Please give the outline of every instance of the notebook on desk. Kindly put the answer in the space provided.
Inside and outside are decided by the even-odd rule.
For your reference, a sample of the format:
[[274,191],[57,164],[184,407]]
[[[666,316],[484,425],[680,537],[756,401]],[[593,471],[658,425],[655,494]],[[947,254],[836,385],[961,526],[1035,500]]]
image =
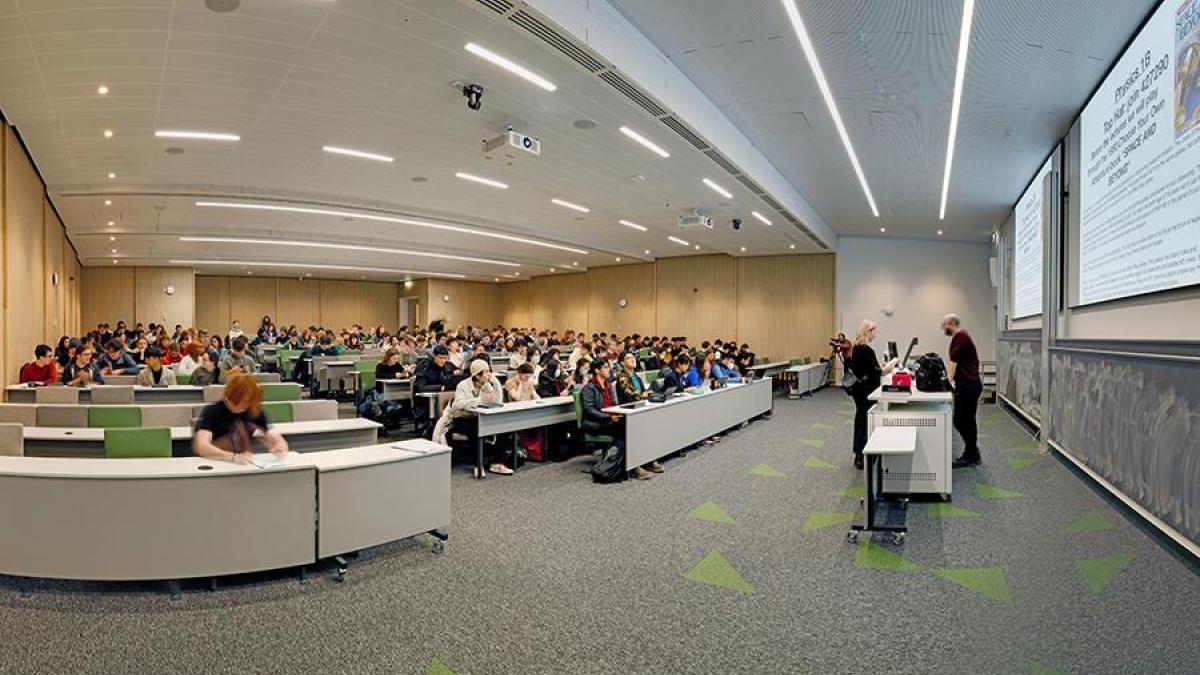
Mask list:
[[290,461],[288,456],[280,456],[273,453],[254,453],[250,459],[250,463],[262,469],[273,468],[289,465]]

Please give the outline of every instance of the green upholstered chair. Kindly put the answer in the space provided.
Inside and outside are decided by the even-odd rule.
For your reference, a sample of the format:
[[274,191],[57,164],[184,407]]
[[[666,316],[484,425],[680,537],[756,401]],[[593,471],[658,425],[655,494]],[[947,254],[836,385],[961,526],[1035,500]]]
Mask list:
[[176,380],[178,385],[191,385],[191,373],[188,374],[176,374]]
[[112,459],[150,458],[172,457],[171,429],[164,427],[152,427],[150,428],[105,428],[104,434],[105,457]]
[[95,428],[136,428],[142,426],[141,408],[136,406],[99,406],[93,405],[88,408],[88,427]]
[[642,373],[643,379],[646,385],[650,385],[660,379],[661,375],[661,370],[647,370]]
[[370,359],[362,359],[354,363],[354,370],[359,373],[360,391],[365,392],[374,388],[376,382],[375,373],[375,368],[377,361]]
[[271,424],[286,423],[294,422],[294,412],[291,402],[270,402],[263,404],[263,411],[266,415],[268,420]]
[[584,430],[583,424],[583,409],[580,390],[573,393],[573,398],[578,428],[582,431],[585,448],[593,447],[601,449],[606,449],[616,443],[616,439],[612,435],[596,434]]
[[269,383],[261,385],[263,390],[263,400],[269,402],[294,401],[301,399],[301,394],[300,385],[293,383]]

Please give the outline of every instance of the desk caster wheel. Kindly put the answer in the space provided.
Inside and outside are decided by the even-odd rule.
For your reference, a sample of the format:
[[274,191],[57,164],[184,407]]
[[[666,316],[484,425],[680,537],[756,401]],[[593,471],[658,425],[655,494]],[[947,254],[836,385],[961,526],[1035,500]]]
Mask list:
[[893,536],[893,541],[894,545],[898,546],[903,545],[906,537],[905,533],[895,533]]
[[346,578],[347,570],[344,568],[338,568],[334,573],[332,578],[335,582],[339,583],[343,583]]
[[432,552],[436,555],[440,555],[444,553],[445,547],[445,542],[441,540],[435,540],[432,545]]
[[850,543],[857,543],[858,539],[858,532],[854,531],[850,531],[846,533],[846,541]]

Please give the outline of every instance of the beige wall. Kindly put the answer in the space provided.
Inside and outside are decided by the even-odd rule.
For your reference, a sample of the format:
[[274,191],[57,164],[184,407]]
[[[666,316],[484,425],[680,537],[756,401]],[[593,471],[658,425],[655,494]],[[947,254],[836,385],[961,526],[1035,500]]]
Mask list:
[[[82,318],[85,331],[93,330],[98,323],[105,322],[115,325],[116,321],[164,324],[171,327],[177,324],[187,327],[193,325],[196,294],[194,276],[190,268],[113,266],[109,267],[87,267],[82,269]],[[168,286],[174,289],[172,296],[167,294]]]
[[382,324],[394,330],[398,317],[398,283],[261,277],[247,275],[234,277],[214,276],[198,276],[195,281],[196,328],[225,332],[232,320],[238,320],[247,332],[256,331],[263,316],[270,315],[277,325],[292,324],[299,326],[320,325],[338,329],[354,324],[371,327]]
[[53,345],[62,334],[77,335],[79,309],[78,260],[59,219],[47,199],[44,185],[14,131],[6,125],[0,131],[0,228],[0,298],[3,309],[0,313],[0,337],[4,338],[0,352],[0,367],[5,383],[16,382],[21,365],[32,359],[32,351],[39,342]]
[[[774,358],[821,357],[828,352],[826,341],[835,331],[835,257],[831,255],[799,255],[741,258],[713,255],[664,259],[654,263],[594,268],[586,273],[537,277],[531,281],[502,284],[498,291],[499,321],[507,326],[530,326],[561,331],[566,329],[666,335],[686,335],[694,341],[731,338],[751,344],[758,353]],[[468,315],[468,323],[484,323],[474,315]]]

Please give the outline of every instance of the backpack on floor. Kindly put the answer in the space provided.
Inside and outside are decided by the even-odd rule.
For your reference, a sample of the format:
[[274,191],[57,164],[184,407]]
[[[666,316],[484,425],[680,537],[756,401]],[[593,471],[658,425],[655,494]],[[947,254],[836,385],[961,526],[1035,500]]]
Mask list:
[[591,473],[594,482],[604,484],[621,482],[625,480],[627,476],[623,454],[616,446],[612,446],[603,452],[600,458],[592,468]]
[[941,392],[950,391],[946,368],[942,359],[937,353],[931,352],[919,357],[916,361],[916,370],[914,380],[914,384],[919,391],[930,392]]

